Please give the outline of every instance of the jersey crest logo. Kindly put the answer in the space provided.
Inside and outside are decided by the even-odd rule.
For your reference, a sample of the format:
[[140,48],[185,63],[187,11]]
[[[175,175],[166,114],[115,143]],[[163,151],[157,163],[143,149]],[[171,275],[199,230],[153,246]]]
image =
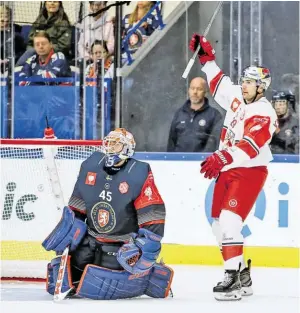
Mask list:
[[151,187],[148,186],[145,190],[144,192],[145,196],[149,197],[148,198],[148,200],[152,200],[152,191]]
[[234,112],[236,112],[239,107],[241,103],[241,101],[240,101],[236,98],[235,97],[231,104],[231,110]]
[[96,182],[96,178],[97,174],[98,173],[88,172],[86,177],[85,184],[88,185],[94,186]]
[[108,233],[112,231],[115,227],[116,223],[116,215],[114,210],[110,204],[105,202],[99,202],[95,204],[91,210],[91,220],[97,232],[102,233]]
[[129,184],[128,186],[127,182],[122,182],[121,184],[120,182],[119,189],[120,193],[123,194],[127,193],[129,189]]
[[98,212],[98,222],[100,226],[100,227],[104,227],[108,224],[109,220],[109,212],[101,209]]

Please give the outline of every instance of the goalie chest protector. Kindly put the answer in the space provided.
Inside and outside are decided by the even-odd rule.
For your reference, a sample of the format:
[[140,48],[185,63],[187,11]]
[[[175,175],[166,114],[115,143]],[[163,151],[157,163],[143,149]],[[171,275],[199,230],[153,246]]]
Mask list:
[[117,172],[110,176],[104,169],[105,159],[105,155],[100,152],[94,152],[89,158],[82,163],[80,171],[73,193],[69,202],[69,206],[74,210],[86,214],[89,234],[100,239],[104,238],[114,241],[126,241],[130,238],[129,233],[138,231],[138,222],[135,201],[139,199],[145,183],[149,177],[149,173],[152,175],[149,164],[132,158],[127,160],[126,164]]

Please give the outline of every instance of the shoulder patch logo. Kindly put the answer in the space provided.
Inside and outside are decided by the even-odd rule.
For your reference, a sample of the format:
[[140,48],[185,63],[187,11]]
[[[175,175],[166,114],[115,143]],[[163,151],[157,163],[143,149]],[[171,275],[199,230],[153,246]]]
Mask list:
[[122,182],[121,184],[120,182],[119,189],[120,193],[123,194],[127,193],[129,189],[129,186],[127,182]]
[[148,200],[152,200],[152,190],[150,186],[148,186],[145,190],[144,192],[145,196],[149,197],[148,198]]
[[96,182],[96,179],[97,173],[92,172],[88,172],[86,177],[85,184],[88,185],[94,186]]

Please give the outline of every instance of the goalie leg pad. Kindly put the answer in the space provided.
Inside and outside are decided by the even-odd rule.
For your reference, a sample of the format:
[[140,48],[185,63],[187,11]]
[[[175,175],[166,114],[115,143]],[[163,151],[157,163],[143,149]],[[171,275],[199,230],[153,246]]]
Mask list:
[[[59,269],[61,260],[61,256],[59,256],[51,260],[51,263],[48,263],[47,268],[47,272],[46,289],[49,294],[54,295],[55,287],[57,279],[59,273]],[[72,283],[71,271],[70,260],[70,256],[68,256],[67,264],[66,267],[62,284],[62,287],[61,292],[64,292],[74,287]]]
[[74,251],[86,233],[87,229],[87,224],[80,220],[76,218],[74,212],[68,207],[64,207],[62,218],[55,228],[45,240],[43,241],[42,246],[48,251],[53,250],[59,253],[63,251],[66,247],[70,245],[70,251]]
[[76,295],[82,297],[97,300],[111,300],[131,298],[140,296],[144,294],[148,284],[149,278],[149,271],[139,275],[132,275],[126,271],[112,270],[89,264],[85,268],[84,272],[82,276],[77,290]]
[[156,263],[152,269],[149,279],[149,283],[147,288],[145,292],[145,294],[153,298],[164,298],[168,297],[170,291],[174,273],[173,269],[163,264]]
[[112,270],[93,265],[87,265],[82,276],[76,295],[81,297],[99,300],[111,300],[131,298],[146,295],[153,298],[166,298],[169,294],[174,273],[172,269],[165,265],[156,263],[152,269],[142,274],[132,274],[125,271]]

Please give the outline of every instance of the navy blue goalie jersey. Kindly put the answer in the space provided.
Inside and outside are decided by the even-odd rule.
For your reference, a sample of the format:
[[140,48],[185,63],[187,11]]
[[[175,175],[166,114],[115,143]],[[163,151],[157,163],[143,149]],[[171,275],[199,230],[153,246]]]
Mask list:
[[152,172],[149,164],[132,158],[127,160],[125,164],[116,172],[113,175],[104,168],[105,156],[102,152],[94,152],[89,158],[82,163],[79,175],[72,194],[68,204],[70,208],[82,217],[86,219],[89,234],[101,242],[128,242],[130,238],[130,233],[137,232],[139,228],[143,227],[147,228],[151,231],[163,236],[165,219],[165,206],[161,196],[155,184]]

